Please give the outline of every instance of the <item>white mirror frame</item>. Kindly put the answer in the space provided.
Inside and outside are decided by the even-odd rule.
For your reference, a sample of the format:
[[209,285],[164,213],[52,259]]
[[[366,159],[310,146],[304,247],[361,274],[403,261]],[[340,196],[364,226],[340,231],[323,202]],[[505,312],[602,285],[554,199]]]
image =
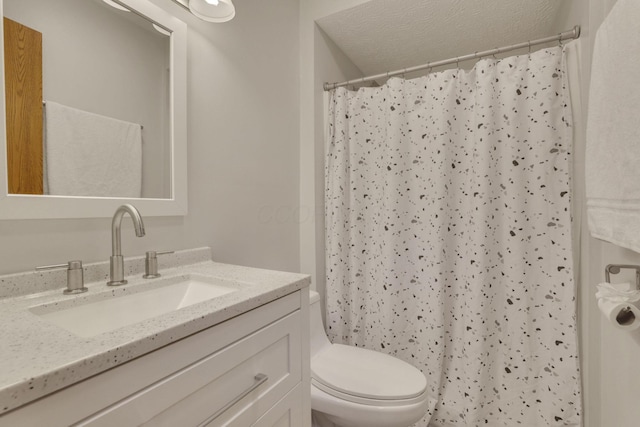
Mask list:
[[[144,216],[179,216],[187,214],[187,106],[186,102],[187,80],[187,24],[147,0],[117,0],[122,4],[162,26],[172,31],[170,39],[171,47],[171,72],[170,93],[172,101],[170,113],[171,127],[171,176],[172,180],[171,199],[119,198],[100,198],[46,195],[30,195],[8,194],[6,139],[6,132],[3,21],[0,19],[0,48],[2,63],[0,67],[0,139],[3,143],[0,152],[0,220],[14,219],[85,218],[111,217],[118,206],[124,203],[134,204]],[[3,1],[0,0],[0,10],[3,10]]]

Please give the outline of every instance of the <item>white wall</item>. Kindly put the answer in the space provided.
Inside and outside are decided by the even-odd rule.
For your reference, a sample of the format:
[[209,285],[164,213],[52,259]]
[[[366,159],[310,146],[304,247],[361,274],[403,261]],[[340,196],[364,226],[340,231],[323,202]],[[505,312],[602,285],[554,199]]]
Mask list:
[[[565,14],[558,19],[558,28],[579,22],[582,28],[582,88],[583,112],[582,117],[574,119],[582,121],[577,132],[582,132],[582,139],[578,139],[574,148],[574,196],[577,202],[574,217],[581,222],[581,238],[575,255],[580,255],[580,263],[578,287],[581,362],[583,386],[584,422],[585,427],[634,427],[640,424],[640,407],[636,404],[640,391],[640,373],[637,368],[637,362],[640,358],[640,330],[633,333],[622,333],[604,320],[597,306],[595,298],[595,284],[604,281],[604,268],[609,263],[640,264],[640,254],[590,237],[586,222],[584,166],[585,147],[584,132],[588,110],[588,98],[591,62],[595,33],[616,0],[592,0],[588,2],[573,0],[566,5]],[[633,272],[611,277],[616,281],[634,281]]]
[[315,20],[363,3],[370,0],[302,0],[300,4],[300,58],[301,64],[300,77],[300,206],[298,215],[300,226],[300,271],[312,275],[313,286],[323,293],[325,284],[324,241],[324,204],[323,200],[324,176],[324,134],[323,83],[349,80],[363,75],[355,66],[315,24]]
[[[604,320],[597,308],[594,295],[595,291],[595,284],[604,281],[604,267],[609,263],[640,264],[640,254],[617,246],[587,237],[588,250],[583,257],[584,263],[590,266],[588,283],[584,283],[584,289],[588,289],[588,313],[590,330],[584,335],[594,343],[590,346],[595,368],[586,374],[590,377],[596,377],[599,394],[596,399],[599,404],[599,418],[587,427],[605,427],[609,426],[634,427],[640,424],[640,407],[637,402],[640,394],[640,371],[637,367],[637,363],[640,358],[640,331],[622,333]],[[591,51],[597,29],[617,0],[590,0],[590,19],[591,37],[589,49],[589,64],[591,59]],[[615,281],[634,281],[633,273],[611,277]]]
[[[197,19],[170,0],[151,0],[189,24],[188,44],[188,149],[189,213],[186,217],[144,218],[148,236],[136,239],[128,217],[123,222],[123,251],[125,256],[143,255],[146,250],[180,249],[211,245],[216,261],[291,271],[299,270],[299,231],[297,219],[281,219],[269,214],[278,206],[297,207],[299,194],[298,140],[299,12],[297,0],[236,0],[237,15],[234,20],[223,24],[206,23]],[[111,253],[110,217],[105,219],[0,221],[0,274],[31,269],[35,266],[80,259],[86,262],[106,261]]]

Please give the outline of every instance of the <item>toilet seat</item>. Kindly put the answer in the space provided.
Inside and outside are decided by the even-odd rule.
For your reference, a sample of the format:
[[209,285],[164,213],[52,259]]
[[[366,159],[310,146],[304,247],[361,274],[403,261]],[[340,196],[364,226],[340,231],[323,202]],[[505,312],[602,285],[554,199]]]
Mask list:
[[312,359],[311,364],[312,384],[319,389],[337,398],[360,404],[380,406],[396,406],[413,404],[424,400],[426,389],[426,380],[424,376],[418,369],[403,361],[385,354],[361,348],[336,344],[328,346]]

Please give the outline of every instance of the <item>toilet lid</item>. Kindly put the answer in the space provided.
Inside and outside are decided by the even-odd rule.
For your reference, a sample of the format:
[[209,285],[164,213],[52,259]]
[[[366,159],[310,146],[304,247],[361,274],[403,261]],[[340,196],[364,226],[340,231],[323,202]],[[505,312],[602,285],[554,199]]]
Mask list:
[[342,393],[361,398],[381,400],[391,400],[410,399],[420,396],[426,390],[426,378],[418,369],[403,361],[385,354],[361,348],[337,344],[333,344],[314,357],[311,362],[311,371],[313,379],[324,386],[325,391],[335,390]]

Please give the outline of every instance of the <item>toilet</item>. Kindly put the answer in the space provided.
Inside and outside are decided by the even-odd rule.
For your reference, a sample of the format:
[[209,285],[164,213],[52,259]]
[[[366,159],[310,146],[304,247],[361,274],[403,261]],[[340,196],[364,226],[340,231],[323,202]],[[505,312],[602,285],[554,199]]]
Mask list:
[[428,410],[428,403],[425,376],[418,369],[407,363],[391,356],[362,348],[331,343],[328,339],[321,319],[320,298],[318,292],[310,291],[311,359],[311,399],[314,427],[408,427],[422,418]]

